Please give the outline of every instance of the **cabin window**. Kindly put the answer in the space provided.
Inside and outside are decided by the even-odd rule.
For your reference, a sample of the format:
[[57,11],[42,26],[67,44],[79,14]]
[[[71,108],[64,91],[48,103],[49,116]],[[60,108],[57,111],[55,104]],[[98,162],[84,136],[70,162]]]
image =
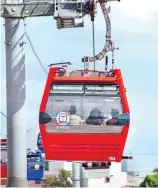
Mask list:
[[1,165],[6,165],[7,163],[7,150],[1,150],[0,161],[1,159]]
[[41,159],[40,156],[32,155],[27,155],[27,169],[32,170],[30,169],[35,170],[35,169],[38,170],[43,167],[43,164]]
[[32,156],[28,155],[27,158],[28,161],[40,161],[41,160],[40,156]]
[[114,84],[105,85],[91,84],[72,84],[68,85],[60,84],[53,84],[50,91],[46,108],[46,112],[51,116],[51,121],[45,125],[48,132],[54,132],[77,133],[122,133],[122,126],[119,126],[119,123],[113,121],[113,126],[106,124],[110,119],[114,120],[114,117],[119,116],[122,112],[122,105],[120,97],[119,89],[118,85]]

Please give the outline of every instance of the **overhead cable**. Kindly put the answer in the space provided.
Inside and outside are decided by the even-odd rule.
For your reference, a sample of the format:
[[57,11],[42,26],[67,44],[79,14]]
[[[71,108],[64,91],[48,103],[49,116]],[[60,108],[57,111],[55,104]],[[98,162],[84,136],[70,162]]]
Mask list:
[[45,73],[47,76],[48,73],[43,64],[41,60],[37,54],[31,40],[27,33],[25,31],[25,34],[28,40],[32,50],[39,63],[39,65],[40,65],[42,69]]
[[[38,61],[38,62],[42,69],[45,73],[47,76],[48,73],[43,64],[37,53],[31,40],[26,30],[26,26],[25,27],[25,34],[27,38],[31,48],[34,54]],[[24,24],[26,25],[26,23]]]
[[1,111],[0,113],[6,118],[7,116]]

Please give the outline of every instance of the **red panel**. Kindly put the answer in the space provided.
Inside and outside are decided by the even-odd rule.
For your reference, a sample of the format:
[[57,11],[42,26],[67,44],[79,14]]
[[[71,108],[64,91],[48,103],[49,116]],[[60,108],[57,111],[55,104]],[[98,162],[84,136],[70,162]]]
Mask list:
[[0,139],[0,145],[5,146],[7,145],[7,139]]
[[[45,125],[40,123],[40,130],[43,143],[44,146],[45,154],[47,160],[56,160],[93,161],[113,161],[115,157],[116,162],[121,162],[128,132],[129,126],[124,126],[122,134],[78,134],[80,133],[72,134],[65,134],[47,133],[45,129]],[[88,82],[95,83],[93,82],[101,83],[105,83],[109,82],[112,83],[116,83],[119,85],[123,109],[123,113],[129,113],[129,108],[126,96],[126,90],[125,90],[122,78],[121,71],[118,69],[113,70],[116,76],[117,77],[85,77],[53,77],[58,70],[59,69],[50,68],[50,69],[43,96],[40,108],[40,112],[45,112],[49,93],[50,91],[50,87],[53,82],[62,82],[66,83],[71,82]]]
[[0,178],[7,178],[7,166],[1,166],[1,174]]

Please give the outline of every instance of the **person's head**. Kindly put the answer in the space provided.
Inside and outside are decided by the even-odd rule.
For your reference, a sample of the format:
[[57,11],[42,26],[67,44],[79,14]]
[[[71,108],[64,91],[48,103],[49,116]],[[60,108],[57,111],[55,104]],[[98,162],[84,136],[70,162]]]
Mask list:
[[76,107],[74,106],[70,106],[70,111],[69,109],[70,115],[77,113],[76,112]]
[[112,118],[114,118],[118,116],[119,115],[119,111],[116,109],[111,109],[111,114]]
[[97,125],[101,125],[101,123],[103,118],[101,113],[99,109],[95,108],[91,110],[88,118],[86,121],[87,124]]
[[101,113],[99,109],[95,108],[91,110],[89,117],[92,118],[101,118]]

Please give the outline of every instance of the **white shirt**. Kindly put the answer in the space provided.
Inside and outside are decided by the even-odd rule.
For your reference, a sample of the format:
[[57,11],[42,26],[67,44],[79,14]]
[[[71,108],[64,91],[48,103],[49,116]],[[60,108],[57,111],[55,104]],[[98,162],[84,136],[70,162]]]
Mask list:
[[74,114],[75,115],[70,115],[70,125],[81,125],[81,117],[78,116]]

